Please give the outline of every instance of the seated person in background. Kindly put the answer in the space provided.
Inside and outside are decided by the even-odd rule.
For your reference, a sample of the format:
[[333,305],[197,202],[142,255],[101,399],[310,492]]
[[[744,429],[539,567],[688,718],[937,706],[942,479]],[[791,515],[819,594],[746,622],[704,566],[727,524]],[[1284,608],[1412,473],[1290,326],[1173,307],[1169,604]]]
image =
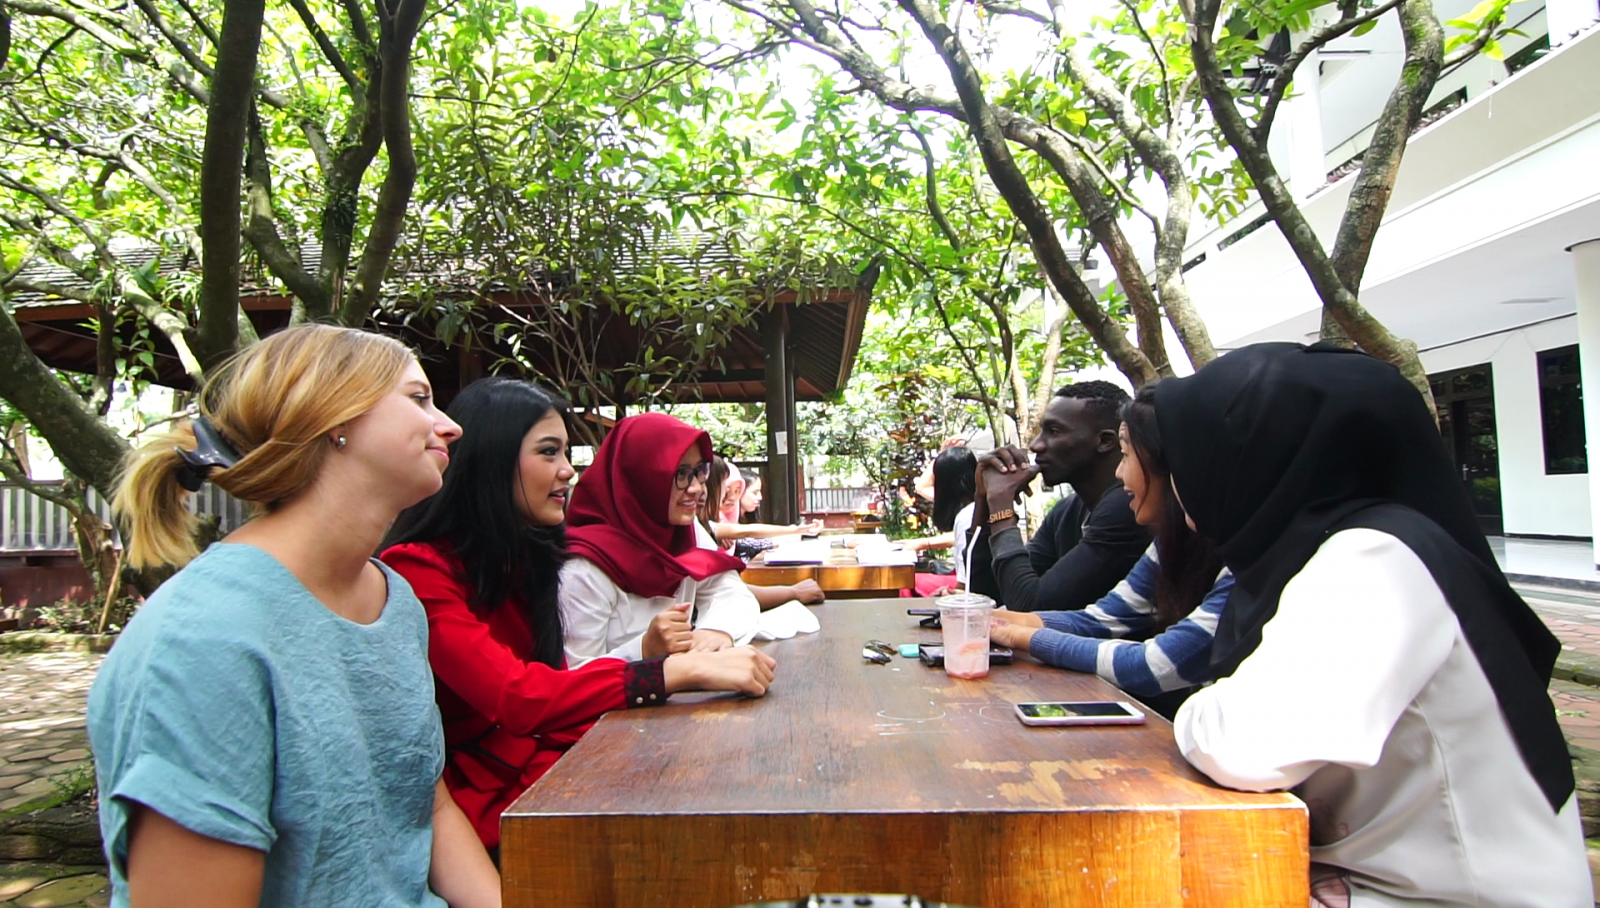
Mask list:
[[1392,366],[1358,352],[1320,345],[1259,344],[1224,355],[1189,378],[1164,380],[1156,390],[1157,415],[1177,494],[1198,532],[1213,540],[1239,580],[1217,629],[1213,660],[1220,680],[1192,695],[1175,716],[1175,741],[1190,763],[1224,786],[1253,791],[1291,790],[1310,807],[1311,904],[1322,906],[1585,906],[1594,904],[1571,762],[1547,689],[1560,644],[1505,579],[1481,530],[1440,433],[1418,390]]
[[[1094,381],[1066,385],[1058,390],[1040,418],[1039,432],[1029,446],[1037,465],[1028,466],[1026,453],[1012,446],[1000,447],[979,461],[974,526],[978,531],[970,556],[970,590],[990,596],[1012,611],[1081,608],[1097,600],[1128,575],[1150,544],[1150,536],[1134,519],[1127,492],[1115,476],[1121,457],[1118,439],[1118,409],[1129,400],[1127,394],[1109,382]],[[1030,541],[1024,544],[1013,510],[1021,493],[1036,475],[1047,485],[1071,484],[1074,493],[1051,509]]]
[[695,621],[687,647],[696,651],[720,649],[749,642],[755,632],[761,608],[738,574],[745,564],[734,557],[699,545],[697,516],[705,503],[712,453],[708,434],[662,413],[647,413],[620,420],[597,449],[594,460],[574,490],[568,511],[568,559],[562,569],[559,597],[569,666],[576,667],[603,655],[633,661],[665,654],[646,647],[654,641],[647,633],[657,615],[672,606],[686,610]]
[[559,759],[606,710],[660,705],[679,690],[733,690],[759,697],[771,679],[772,659],[750,648],[664,654],[689,635],[688,616],[672,608],[651,623],[653,656],[640,661],[600,658],[567,672],[557,594],[559,573],[566,558],[563,525],[569,485],[575,473],[568,460],[564,404],[533,383],[492,377],[471,384],[454,398],[448,412],[465,433],[450,444],[450,464],[441,491],[400,514],[381,559],[412,585],[427,612],[428,650],[446,743],[445,783],[488,849],[498,849],[500,813]]
[[1124,458],[1116,473],[1131,496],[1131,507],[1139,524],[1156,530],[1156,540],[1125,580],[1096,603],[1082,610],[1021,613],[997,610],[991,636],[996,643],[1030,653],[1046,664],[1081,672],[1096,673],[1170,718],[1193,687],[1211,679],[1211,647],[1217,622],[1235,582],[1212,544],[1187,526],[1186,517],[1170,487],[1170,474],[1161,446],[1154,409],[1155,385],[1147,385],[1122,411],[1123,422],[1119,435]]
[[[724,471],[723,488],[720,498],[721,505],[713,519],[716,540],[730,550],[733,555],[747,562],[761,552],[770,549],[775,545],[771,537],[791,534],[816,535],[822,528],[821,521],[814,520],[803,524],[785,526],[740,522],[745,512],[758,510],[761,501],[760,476],[750,471],[745,471],[724,460],[721,468],[714,465],[720,458],[714,458],[713,479],[719,470]],[[752,504],[745,508],[746,500],[753,500]],[[708,499],[708,505],[719,498]]]
[[967,584],[967,557],[974,505],[976,457],[964,444],[944,448],[929,465],[934,482],[931,490],[933,506],[932,522],[935,528],[944,531],[940,536],[903,541],[902,547],[912,552],[951,547],[954,560],[954,574],[917,572],[915,590],[917,596],[929,596],[959,588],[965,589]]
[[[719,548],[720,539],[715,537],[722,524],[716,522],[722,513],[714,504],[723,500],[722,487],[730,472],[730,464],[719,455],[713,455],[711,474],[708,478],[706,503],[699,516],[701,526],[706,534],[699,540],[701,545],[714,549]],[[793,600],[808,604],[817,604],[825,601],[824,590],[813,580],[807,579],[792,585],[766,586],[747,584],[751,592],[755,596],[763,611]]]

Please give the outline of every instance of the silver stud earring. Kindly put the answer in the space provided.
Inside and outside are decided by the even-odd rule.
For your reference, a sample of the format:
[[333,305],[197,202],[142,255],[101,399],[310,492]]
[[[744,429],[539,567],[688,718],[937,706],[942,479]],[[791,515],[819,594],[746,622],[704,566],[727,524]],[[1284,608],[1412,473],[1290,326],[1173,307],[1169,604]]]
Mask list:
[[347,443],[347,438],[343,435],[336,436],[335,444],[336,448],[343,449]]

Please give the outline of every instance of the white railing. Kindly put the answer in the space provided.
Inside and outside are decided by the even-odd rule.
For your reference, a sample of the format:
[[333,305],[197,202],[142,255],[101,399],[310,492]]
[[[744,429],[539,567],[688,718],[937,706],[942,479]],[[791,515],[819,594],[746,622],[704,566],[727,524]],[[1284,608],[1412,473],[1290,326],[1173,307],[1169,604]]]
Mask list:
[[[71,518],[65,508],[44,499],[15,484],[0,482],[0,552],[19,552],[76,551]],[[219,516],[222,532],[230,531],[243,523],[249,515],[249,507],[213,485],[207,483],[200,492],[187,498],[190,510],[203,515]],[[87,497],[89,505],[104,519],[110,522],[111,512],[109,504],[92,488]],[[58,488],[60,483],[42,482],[38,484]]]
[[851,512],[874,494],[871,488],[807,488],[805,513],[836,512]]

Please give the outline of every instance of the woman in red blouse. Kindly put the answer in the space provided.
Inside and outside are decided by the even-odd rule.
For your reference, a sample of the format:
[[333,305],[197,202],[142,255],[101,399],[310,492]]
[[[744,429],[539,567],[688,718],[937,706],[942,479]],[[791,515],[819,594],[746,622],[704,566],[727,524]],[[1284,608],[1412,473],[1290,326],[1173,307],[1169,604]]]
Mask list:
[[448,410],[464,432],[450,447],[451,464],[439,493],[401,514],[380,558],[409,582],[428,612],[429,653],[447,745],[444,781],[492,854],[498,850],[500,813],[558,760],[606,710],[660,704],[675,690],[727,690],[760,697],[772,679],[773,660],[749,647],[710,652],[689,652],[688,616],[678,608],[661,613],[647,631],[644,661],[599,658],[575,670],[566,670],[561,619],[557,604],[558,574],[565,557],[563,526],[568,487],[575,473],[568,460],[564,405],[532,383],[488,378],[463,389]]

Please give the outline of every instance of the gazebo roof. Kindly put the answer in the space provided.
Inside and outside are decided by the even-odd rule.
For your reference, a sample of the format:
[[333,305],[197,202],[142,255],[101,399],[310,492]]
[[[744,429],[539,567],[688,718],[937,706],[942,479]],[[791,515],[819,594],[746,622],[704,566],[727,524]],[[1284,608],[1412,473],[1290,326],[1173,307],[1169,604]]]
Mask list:
[[[669,396],[679,401],[750,402],[766,400],[764,323],[781,311],[786,315],[795,364],[795,398],[818,401],[846,387],[859,346],[877,270],[870,267],[852,286],[826,286],[803,295],[790,289],[767,295],[749,327],[730,327],[715,348],[717,365],[675,385]],[[93,374],[97,358],[92,304],[34,290],[9,293],[6,301],[30,346],[48,367]],[[485,355],[503,351],[447,345],[436,339],[431,320],[415,318],[415,311],[402,300],[379,317],[379,327],[417,346],[440,397],[447,400],[461,384],[483,372]],[[502,306],[512,311],[544,305],[537,296],[494,285],[485,288],[470,261],[433,257],[395,262],[403,284],[424,280],[444,294],[470,291],[479,308]],[[242,279],[241,305],[259,332],[269,332],[287,325],[293,300],[273,281],[259,271],[247,270]],[[593,350],[596,367],[616,370],[634,361],[641,345],[638,331],[622,316],[606,318]],[[737,256],[724,245],[687,243],[681,235],[666,238],[662,253],[690,264],[725,265]],[[93,289],[76,275],[51,263],[35,263],[19,276],[20,282],[89,293]],[[156,381],[186,391],[193,386],[166,339],[153,331]],[[157,251],[149,246],[115,249],[118,259],[132,270],[157,263]],[[521,352],[537,372],[549,375],[549,353],[525,336]],[[156,269],[163,276],[197,269],[199,263],[162,259]],[[320,246],[309,244],[302,248],[302,263],[314,273],[320,258]]]

